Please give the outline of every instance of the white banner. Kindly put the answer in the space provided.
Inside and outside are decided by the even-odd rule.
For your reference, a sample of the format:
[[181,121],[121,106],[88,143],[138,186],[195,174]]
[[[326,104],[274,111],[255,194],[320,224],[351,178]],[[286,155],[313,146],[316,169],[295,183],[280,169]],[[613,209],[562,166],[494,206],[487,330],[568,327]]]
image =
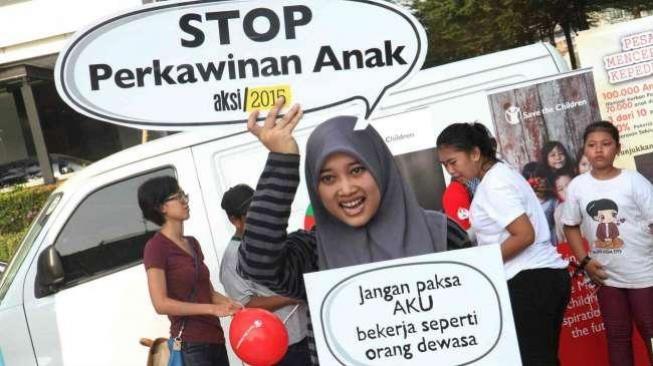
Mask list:
[[381,136],[391,151],[394,156],[424,150],[436,148],[436,137],[432,132],[434,128],[434,120],[428,107],[420,109],[413,110],[403,113],[375,119],[371,123]]
[[593,66],[599,105],[603,117],[613,123],[620,131],[621,150],[615,161],[616,166],[638,171],[653,182],[653,17],[648,17],[581,32],[576,39],[578,52],[583,66]]
[[95,119],[138,128],[173,130],[210,125],[243,123],[251,110],[268,110],[279,96],[284,96],[289,103],[300,102],[306,114],[356,100],[364,104],[367,119],[386,91],[419,71],[425,58],[427,44],[424,29],[408,11],[388,2],[379,0],[225,1],[214,0],[158,3],[102,20],[78,32],[59,56],[55,71],[56,87],[62,99],[77,111]]
[[475,248],[394,260],[306,274],[305,279],[315,338],[321,365],[443,365],[517,365],[521,363],[504,271],[499,246],[485,246]]

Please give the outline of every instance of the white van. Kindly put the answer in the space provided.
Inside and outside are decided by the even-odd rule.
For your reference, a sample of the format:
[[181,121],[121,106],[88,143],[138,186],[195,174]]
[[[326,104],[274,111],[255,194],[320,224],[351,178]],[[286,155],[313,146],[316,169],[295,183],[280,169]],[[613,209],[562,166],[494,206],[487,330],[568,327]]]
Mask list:
[[[141,264],[143,245],[158,228],[142,218],[136,199],[136,188],[148,178],[161,175],[175,175],[190,198],[191,216],[186,226],[186,233],[195,236],[200,242],[216,288],[220,288],[218,277],[220,257],[234,231],[219,205],[224,190],[238,183],[255,185],[266,158],[265,149],[240,125],[217,128],[196,133],[180,133],[123,151],[93,164],[66,182],[51,195],[8,267],[0,283],[0,362],[10,366],[53,365],[145,365],[146,348],[139,344],[139,338],[167,336],[168,320],[156,314],[149,299],[144,268]],[[491,120],[484,89],[567,71],[567,67],[557,52],[544,44],[537,44],[424,70],[403,87],[387,96],[380,106],[372,123],[378,126],[396,155],[413,152],[414,148],[404,148],[412,138],[432,147],[437,133],[447,124],[456,121],[479,120],[489,124]],[[338,110],[305,116],[296,131],[297,140],[302,148],[313,128],[330,115],[347,113],[351,105]],[[289,227],[293,229],[301,227],[309,200],[303,184],[295,201]],[[436,176],[442,177],[442,169],[435,163],[432,167]],[[404,133],[400,128],[418,128],[418,133]],[[445,184],[440,177],[441,187],[431,187],[439,195]],[[233,366],[241,363],[230,351]],[[223,320],[223,326],[228,332],[228,320]]]

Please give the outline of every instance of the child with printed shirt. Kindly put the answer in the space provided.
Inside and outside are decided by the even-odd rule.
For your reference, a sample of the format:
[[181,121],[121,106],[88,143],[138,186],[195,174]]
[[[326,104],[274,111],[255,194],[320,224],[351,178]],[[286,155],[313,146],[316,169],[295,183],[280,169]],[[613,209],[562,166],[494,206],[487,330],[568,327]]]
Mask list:
[[[614,366],[633,366],[633,354],[631,337],[633,320],[649,351],[649,362],[653,363],[651,356],[651,343],[653,339],[653,185],[638,172],[616,168],[613,163],[620,150],[619,133],[613,124],[603,121],[590,124],[584,132],[584,151],[593,169],[576,177],[569,185],[561,219],[564,225],[564,231],[574,254],[590,279],[599,285],[598,298],[606,329],[610,364]],[[590,244],[590,254],[582,247],[581,231]]]

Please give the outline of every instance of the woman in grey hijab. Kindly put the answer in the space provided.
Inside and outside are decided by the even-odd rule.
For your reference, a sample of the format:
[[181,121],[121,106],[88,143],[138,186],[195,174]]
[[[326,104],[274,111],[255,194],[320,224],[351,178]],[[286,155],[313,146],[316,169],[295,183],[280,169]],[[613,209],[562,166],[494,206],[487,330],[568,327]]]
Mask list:
[[[318,261],[320,269],[333,268],[405,257],[442,251],[446,249],[446,216],[433,211],[425,211],[418,204],[411,188],[401,176],[390,151],[375,129],[369,125],[363,130],[354,130],[357,118],[350,116],[339,116],[326,121],[315,129],[308,140],[305,167],[307,186],[316,222]],[[365,174],[370,175],[379,192],[377,205],[357,180]],[[362,226],[346,213],[364,215],[364,205],[377,207]],[[325,194],[325,190],[338,191]],[[350,172],[352,168],[363,170]],[[350,209],[346,204],[355,205]],[[324,178],[333,180],[327,183]]]
[[[299,299],[306,299],[303,277],[303,273],[436,252],[470,245],[466,234],[459,226],[442,214],[424,210],[419,206],[411,189],[402,178],[389,150],[377,132],[370,126],[363,130],[354,130],[356,118],[349,116],[336,117],[321,124],[313,132],[308,140],[305,172],[308,189],[316,220],[316,227],[310,231],[300,230],[287,234],[288,219],[299,182],[299,150],[292,133],[303,113],[297,104],[289,109],[282,118],[276,118],[284,100],[279,100],[262,125],[256,125],[257,111],[250,114],[248,128],[270,151],[264,170],[259,180],[247,214],[243,240],[239,249],[239,269],[242,274],[282,295]],[[317,360],[313,342],[309,339],[313,362]]]
[[264,170],[260,178],[247,215],[246,229],[240,251],[240,269],[249,277],[292,296],[304,297],[302,273],[443,251],[447,249],[468,246],[469,242],[465,232],[442,213],[421,209],[410,187],[403,179],[387,146],[373,127],[369,126],[363,130],[354,130],[357,118],[350,116],[336,117],[322,123],[315,129],[308,140],[305,173],[308,190],[316,221],[316,228],[310,231],[301,230],[288,234],[286,230],[291,207],[299,181],[299,148],[291,134],[303,114],[298,105],[292,106],[281,119],[276,117],[284,101],[279,100],[275,109],[271,110],[262,125],[256,125],[257,111],[250,115],[248,128],[270,151]]

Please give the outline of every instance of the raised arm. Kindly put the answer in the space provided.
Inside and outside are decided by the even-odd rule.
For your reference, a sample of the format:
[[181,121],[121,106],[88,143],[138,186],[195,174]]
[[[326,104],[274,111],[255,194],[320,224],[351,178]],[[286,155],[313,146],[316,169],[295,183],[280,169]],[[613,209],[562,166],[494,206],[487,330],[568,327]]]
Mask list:
[[244,237],[239,249],[239,270],[246,277],[261,284],[282,295],[298,299],[306,298],[302,274],[317,270],[317,261],[315,236],[312,232],[300,231],[287,234],[288,219],[299,181],[299,150],[291,133],[303,114],[298,105],[293,106],[282,118],[277,119],[277,113],[283,105],[283,100],[278,100],[275,108],[268,115],[262,126],[256,125],[257,111],[251,114],[248,123],[248,128],[270,151],[264,170],[260,177],[247,214]]

